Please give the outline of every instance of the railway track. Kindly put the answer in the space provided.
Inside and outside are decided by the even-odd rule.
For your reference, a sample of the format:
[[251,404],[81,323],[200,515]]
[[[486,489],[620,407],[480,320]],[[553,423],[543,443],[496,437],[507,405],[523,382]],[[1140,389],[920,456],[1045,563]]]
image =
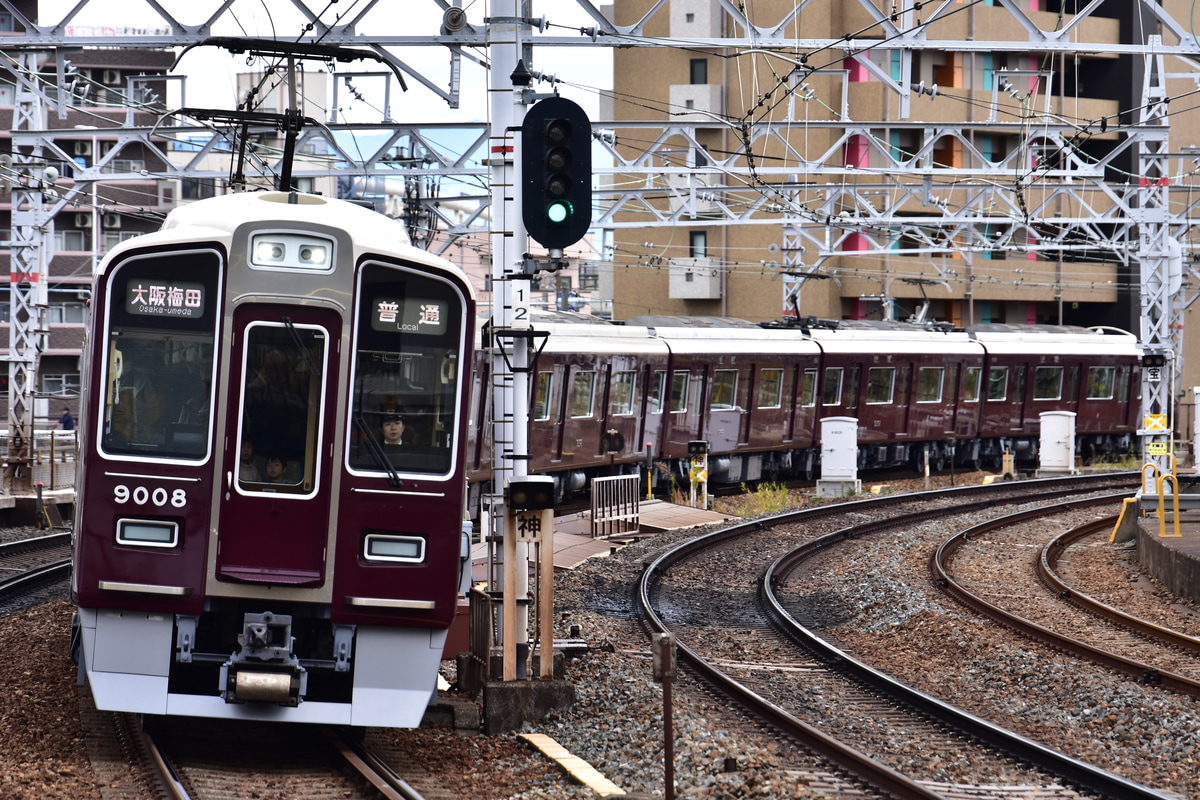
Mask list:
[[[675,630],[686,662],[707,681],[754,710],[754,714],[831,760],[829,770],[866,783],[889,796],[916,797],[1060,797],[1074,786],[1086,796],[1159,798],[1169,796],[1069,757],[900,685],[824,641],[797,643],[813,636],[793,615],[825,628],[821,615],[837,612],[837,601],[797,603],[797,597],[771,598],[788,581],[804,583],[807,600],[812,600],[820,580],[809,560],[840,544],[892,537],[904,546],[916,528],[956,517],[999,513],[997,508],[1080,492],[1107,493],[1130,485],[1129,475],[1081,481],[1043,481],[882,499],[806,511],[727,529],[666,552],[645,569],[639,591],[647,626],[653,631]],[[700,585],[712,586],[714,574],[731,585],[702,592]],[[752,598],[761,588],[767,612]]]
[[[173,800],[256,800],[303,797],[307,800],[425,800],[425,796],[405,780],[385,760],[364,746],[341,739],[335,731],[316,727],[237,723],[217,720],[154,720],[147,730],[138,731],[133,737],[138,743],[132,750],[140,768],[153,777],[155,795]],[[134,715],[117,715],[131,720]]]
[[[985,522],[956,534],[941,545],[929,563],[934,581],[958,601],[1045,646],[1086,659],[1145,683],[1200,698],[1200,639],[1154,624],[1119,609],[1108,606],[1069,586],[1058,574],[1054,567],[1072,543],[1112,527],[1116,519],[1107,517],[1075,527],[1047,541],[1031,564],[1023,558],[1016,563],[985,554],[1015,539],[1028,539],[1028,527],[1038,524],[1038,515],[1028,513]],[[989,559],[989,582],[958,580],[954,564],[972,557]],[[1025,576],[1031,591],[1027,594],[1010,590]],[[1036,578],[1046,589],[1041,595],[1035,593],[1031,578]],[[1080,501],[1071,507],[1086,507],[1096,501]],[[1009,587],[1009,591],[996,592],[997,584]]]
[[0,544],[0,611],[6,611],[22,602],[22,598],[37,596],[39,592],[67,578],[70,573],[70,533],[55,533],[47,535]]

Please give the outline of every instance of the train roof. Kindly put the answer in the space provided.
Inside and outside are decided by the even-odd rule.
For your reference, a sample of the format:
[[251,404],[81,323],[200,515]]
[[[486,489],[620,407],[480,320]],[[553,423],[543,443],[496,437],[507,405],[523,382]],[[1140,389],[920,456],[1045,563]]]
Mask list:
[[1002,354],[1032,352],[1046,352],[1058,354],[1075,354],[1129,356],[1136,356],[1139,352],[1137,339],[1133,334],[1119,329],[1106,327],[1086,328],[1075,326],[986,324],[968,327],[968,334],[983,345],[990,353]]
[[284,221],[342,228],[358,241],[385,241],[393,249],[398,246],[411,246],[411,241],[403,224],[382,214],[352,203],[319,195],[295,192],[268,191],[264,192],[244,192],[218,196],[179,206],[168,213],[162,228],[164,232],[183,226],[203,227],[230,233],[248,220],[277,218]]
[[249,221],[277,222],[284,226],[309,229],[320,228],[344,231],[359,252],[376,252],[403,256],[428,266],[436,265],[450,272],[462,273],[461,267],[412,245],[403,224],[376,212],[346,201],[311,194],[288,192],[243,192],[198,200],[175,208],[167,216],[161,229],[123,242],[106,255],[100,271],[104,272],[109,264],[126,251],[146,247],[202,241],[207,238],[228,245],[238,228]]

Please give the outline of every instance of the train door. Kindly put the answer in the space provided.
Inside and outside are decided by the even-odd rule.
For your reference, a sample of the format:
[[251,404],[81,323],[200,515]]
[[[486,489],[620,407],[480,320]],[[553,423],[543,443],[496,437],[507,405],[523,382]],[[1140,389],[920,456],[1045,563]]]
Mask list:
[[755,421],[757,404],[755,395],[758,375],[756,364],[751,363],[744,373],[745,385],[741,390],[742,394],[741,403],[741,417],[738,441],[739,447],[750,444],[750,434],[752,426]]
[[216,578],[228,582],[320,586],[326,579],[325,552],[329,528],[329,483],[332,469],[325,434],[337,404],[330,387],[336,385],[337,359],[334,344],[341,339],[341,321],[336,313],[320,309],[255,305],[240,307],[234,314],[234,344],[229,375],[227,438],[222,472],[224,486],[219,511]]

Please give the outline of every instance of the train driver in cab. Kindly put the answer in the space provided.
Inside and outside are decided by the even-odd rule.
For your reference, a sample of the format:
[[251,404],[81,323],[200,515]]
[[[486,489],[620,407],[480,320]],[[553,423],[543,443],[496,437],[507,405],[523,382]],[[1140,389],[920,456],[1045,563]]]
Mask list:
[[380,425],[381,442],[385,452],[398,452],[403,444],[403,437],[405,430],[404,414],[396,411],[385,412]]

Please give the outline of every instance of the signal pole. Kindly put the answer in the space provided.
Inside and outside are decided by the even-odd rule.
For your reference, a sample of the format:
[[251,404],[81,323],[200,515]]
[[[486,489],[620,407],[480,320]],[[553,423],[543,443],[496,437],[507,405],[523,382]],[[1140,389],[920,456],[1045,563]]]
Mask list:
[[491,347],[493,454],[493,487],[490,502],[493,539],[503,542],[501,588],[503,680],[512,681],[523,676],[529,646],[528,583],[529,569],[529,547],[508,524],[506,486],[525,477],[528,471],[528,360],[530,276],[523,272],[525,232],[518,204],[514,133],[524,117],[523,98],[512,77],[523,54],[523,32],[528,22],[518,16],[518,0],[496,1],[488,28],[490,71],[489,94],[491,117],[489,164],[491,172],[493,308],[491,330]]

